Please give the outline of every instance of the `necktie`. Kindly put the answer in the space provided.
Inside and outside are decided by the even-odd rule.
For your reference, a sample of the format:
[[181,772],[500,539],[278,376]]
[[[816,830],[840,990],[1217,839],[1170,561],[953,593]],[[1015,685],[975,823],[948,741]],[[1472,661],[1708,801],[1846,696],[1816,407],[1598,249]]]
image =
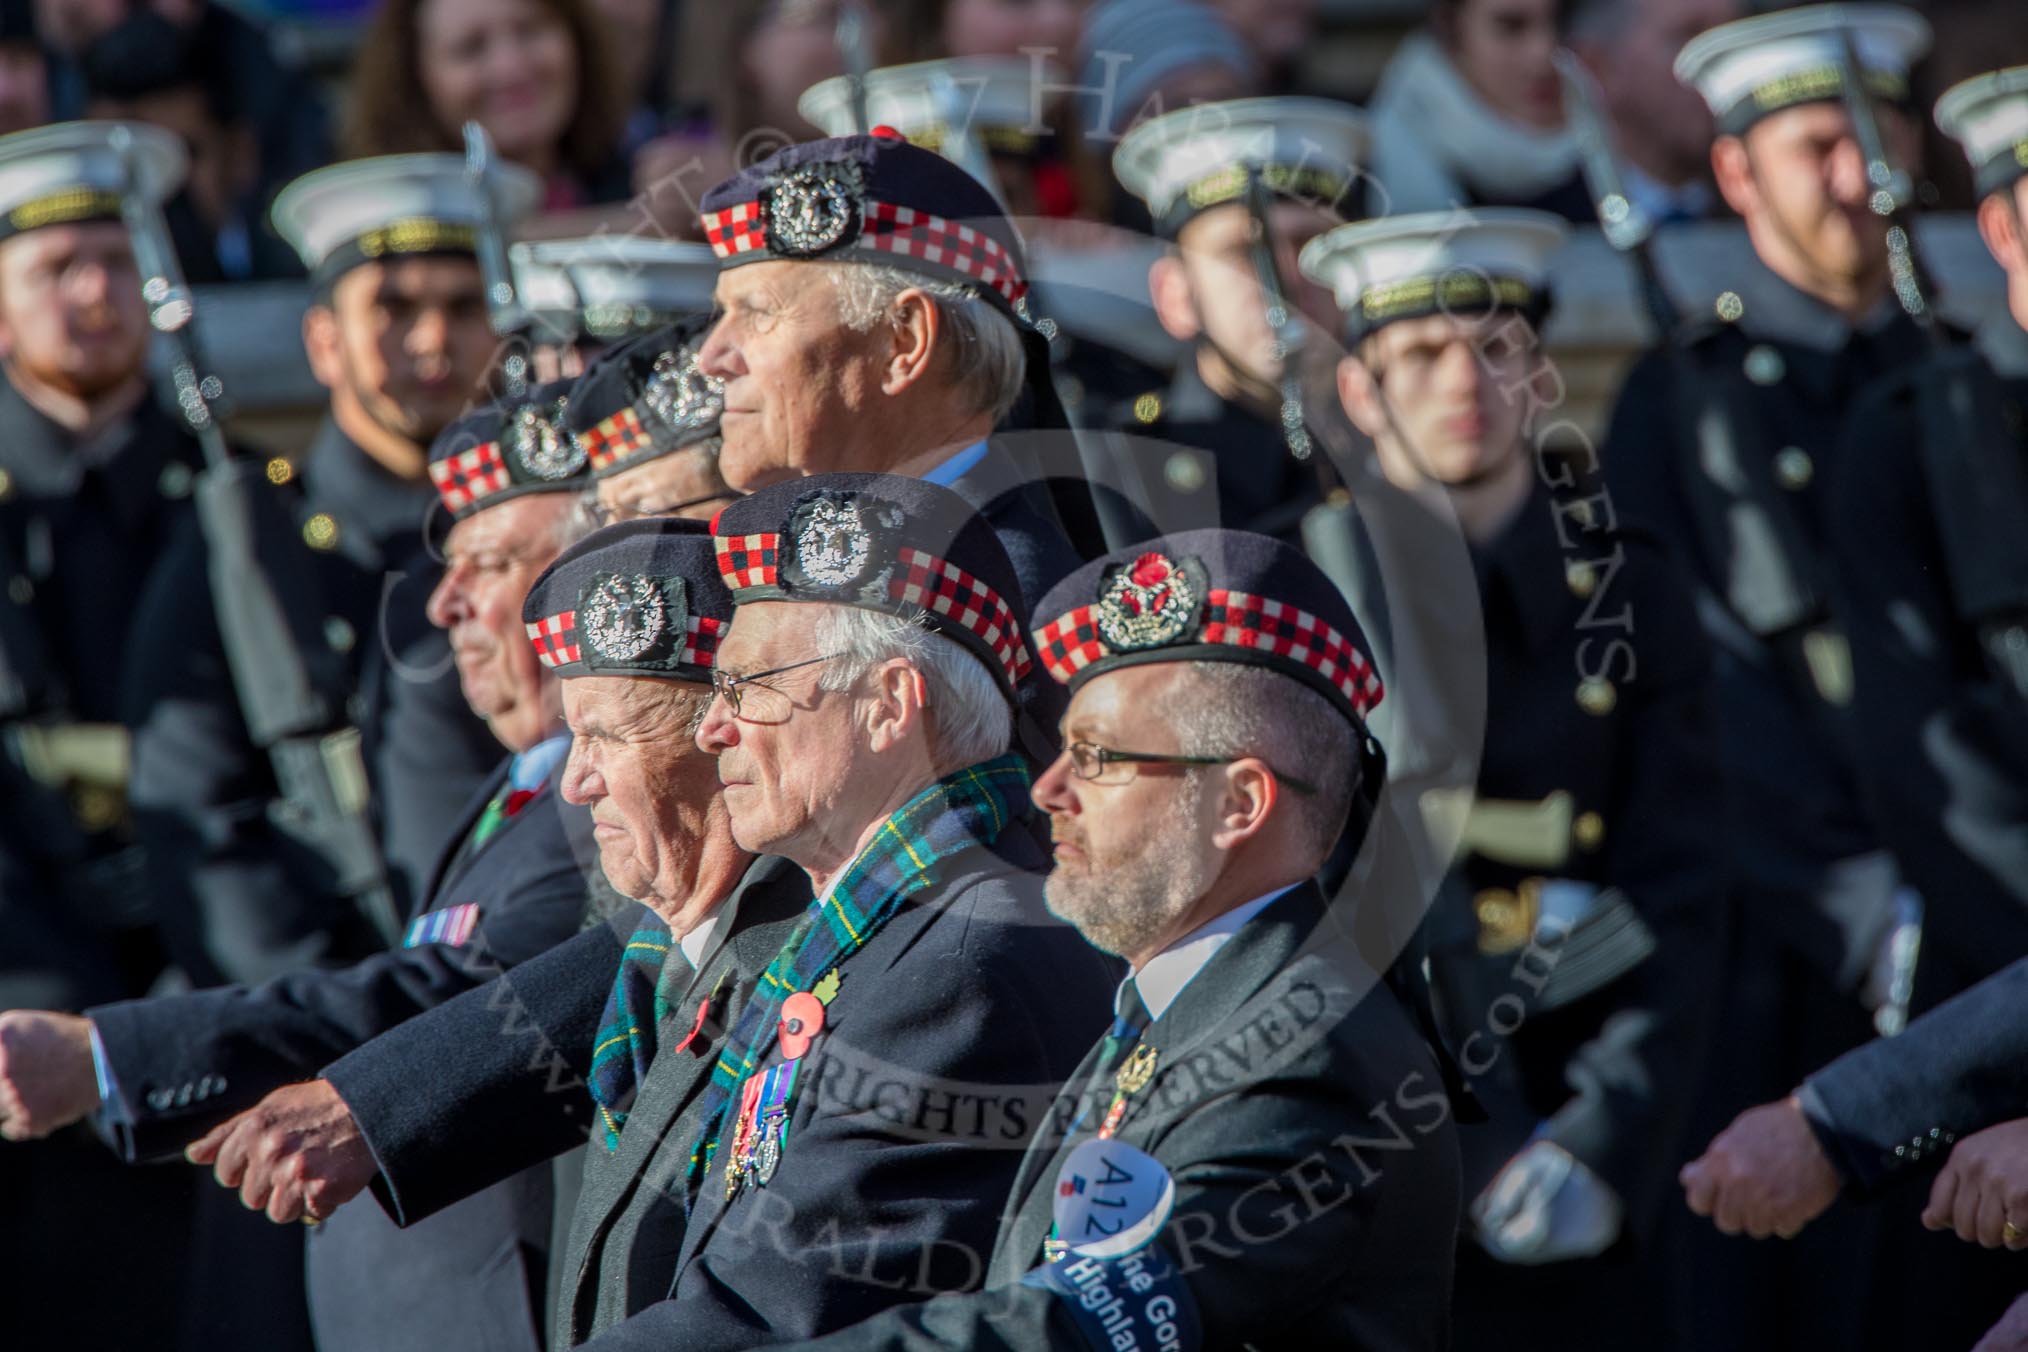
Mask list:
[[588,1088],[601,1114],[607,1151],[617,1151],[619,1134],[657,1050],[657,1026],[692,980],[696,971],[660,918],[647,913],[628,942],[598,1031]]
[[1140,996],[1134,980],[1130,976],[1122,985],[1115,1019],[1104,1040],[1097,1065],[1097,1074],[1101,1079],[1115,1072],[1126,1056],[1138,1043],[1152,1019],[1149,1010]]

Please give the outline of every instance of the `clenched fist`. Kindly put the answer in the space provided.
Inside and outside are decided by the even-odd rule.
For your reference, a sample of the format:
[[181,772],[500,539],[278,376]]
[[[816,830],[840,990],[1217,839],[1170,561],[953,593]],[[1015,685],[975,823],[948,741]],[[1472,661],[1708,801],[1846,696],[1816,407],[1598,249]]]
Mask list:
[[90,1040],[90,1020],[80,1015],[34,1010],[14,1010],[0,1013],[0,1136],[13,1141],[36,1139],[76,1122],[97,1108],[100,1102]]
[[1718,1229],[1727,1234],[1746,1233],[1756,1238],[1792,1237],[1833,1203],[1842,1187],[1841,1177],[1823,1152],[1797,1098],[1792,1097],[1746,1110],[1710,1143],[1704,1155],[1683,1167],[1680,1177],[1689,1207],[1698,1214],[1712,1217]]

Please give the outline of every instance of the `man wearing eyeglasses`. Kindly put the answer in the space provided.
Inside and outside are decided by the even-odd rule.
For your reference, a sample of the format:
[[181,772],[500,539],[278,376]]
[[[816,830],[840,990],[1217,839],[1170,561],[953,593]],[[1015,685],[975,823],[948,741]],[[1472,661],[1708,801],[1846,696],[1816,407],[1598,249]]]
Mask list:
[[[1029,773],[1009,747],[1015,685],[1032,661],[1011,605],[1015,575],[994,532],[949,490],[892,475],[829,475],[785,482],[730,506],[713,524],[715,566],[741,607],[716,644],[713,701],[696,734],[723,788],[694,830],[728,822],[741,849],[792,861],[816,897],[786,934],[760,931],[747,905],[726,925],[728,960],[682,990],[634,980],[608,936],[592,932],[326,1069],[354,1116],[337,1165],[313,1152],[276,1165],[335,1207],[372,1177],[391,1212],[408,1223],[516,1166],[567,1147],[574,1122],[594,1136],[555,1308],[554,1346],[736,1348],[827,1331],[899,1301],[978,1284],[1022,1147],[1105,1015],[1113,967],[1050,917],[1040,896],[1041,851],[1023,823]],[[577,692],[565,683],[579,753],[565,791],[592,802],[606,868],[640,869],[615,853],[650,861],[685,827],[666,785],[649,775],[626,792],[599,768],[637,743],[667,742],[680,719],[646,725]],[[570,618],[526,611],[539,643],[673,619],[621,570],[598,568],[628,584],[604,612],[580,599]],[[591,1096],[554,1092],[558,1075],[496,1075],[503,1043],[522,1073],[532,1054],[589,1079]],[[635,933],[628,953],[689,946],[683,924]],[[596,1027],[583,1011],[602,943],[609,999]],[[659,1034],[643,1049],[633,1013],[651,1011]],[[443,1045],[469,1048],[444,1066]]]
[[828,1349],[1213,1347],[1427,1349],[1446,1347],[1459,1195],[1457,1140],[1440,1071],[1402,1005],[1346,941],[1348,917],[1328,904],[1312,878],[1344,830],[1362,837],[1385,777],[1385,761],[1365,722],[1383,694],[1359,626],[1339,592],[1299,551],[1257,534],[1207,529],[1172,535],[1093,561],[1042,599],[1035,644],[1049,674],[1070,690],[1065,752],[1034,784],[1057,844],[1045,894],[1051,910],[1133,969],[1116,993],[1114,1026],[1086,1054],[1025,1156],[1008,1199],[983,1291],[906,1307],[805,1346]]

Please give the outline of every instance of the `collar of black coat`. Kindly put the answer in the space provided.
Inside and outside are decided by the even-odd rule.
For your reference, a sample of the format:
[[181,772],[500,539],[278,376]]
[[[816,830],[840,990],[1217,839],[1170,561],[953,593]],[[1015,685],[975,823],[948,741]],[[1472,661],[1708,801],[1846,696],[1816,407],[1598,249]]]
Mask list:
[[101,430],[88,446],[40,411],[9,381],[0,381],[0,463],[12,477],[14,491],[42,498],[66,498],[74,495],[87,474],[92,474],[108,496],[116,519],[128,527],[141,528],[163,498],[187,498],[201,461],[197,447],[147,393],[130,414]]
[[1335,949],[1336,931],[1328,925],[1329,911],[1315,880],[1305,880],[1264,908],[1238,930],[1177,994],[1161,1018],[1151,1024],[1145,1039],[1161,1051],[1157,1069],[1176,1064],[1203,1040],[1227,1031],[1234,1016],[1308,947],[1328,944]]
[[363,549],[384,560],[422,546],[425,519],[438,498],[427,477],[407,481],[392,474],[341,430],[335,420],[327,415],[303,462],[302,469],[308,511],[330,515],[338,529],[337,544],[358,558]]
[[[1612,531],[1586,529],[1573,515],[1573,503],[1559,501],[1538,479],[1521,508],[1493,540],[1472,552],[1481,580],[1487,646],[1497,643],[1500,629],[1511,624],[1530,656],[1542,657],[1558,642],[1575,642],[1574,607],[1578,600],[1571,582],[1571,566],[1604,559],[1612,553]],[[1610,583],[1610,570],[1592,565],[1590,573],[1594,587]],[[1565,548],[1566,536],[1574,547]]]

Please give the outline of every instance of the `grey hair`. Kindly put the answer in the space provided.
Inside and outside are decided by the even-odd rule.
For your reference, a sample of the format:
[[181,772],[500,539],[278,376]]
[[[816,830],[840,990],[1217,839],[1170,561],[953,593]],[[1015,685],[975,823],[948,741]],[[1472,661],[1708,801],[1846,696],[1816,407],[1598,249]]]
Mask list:
[[1020,396],[1025,380],[1026,358],[1016,324],[971,286],[930,278],[889,266],[854,263],[833,263],[827,265],[835,284],[840,321],[857,333],[869,333],[877,323],[892,316],[897,298],[910,289],[928,293],[941,314],[949,338],[950,382],[970,397],[972,411],[989,415],[997,425]]
[[1292,775],[1317,788],[1315,795],[1289,790],[1280,801],[1291,808],[1319,864],[1330,853],[1344,827],[1361,772],[1357,743],[1351,723],[1320,694],[1290,677],[1260,667],[1224,662],[1197,661],[1188,664],[1189,697],[1175,701],[1173,715],[1182,754],[1223,758],[1258,757],[1279,774]]
[[1006,753],[1012,738],[1012,711],[1007,699],[982,661],[955,641],[930,629],[923,611],[910,618],[883,614],[850,605],[826,605],[816,621],[814,640],[818,652],[840,654],[822,670],[820,689],[843,691],[881,662],[901,657],[923,675],[931,721],[930,751],[940,771],[950,772]]

